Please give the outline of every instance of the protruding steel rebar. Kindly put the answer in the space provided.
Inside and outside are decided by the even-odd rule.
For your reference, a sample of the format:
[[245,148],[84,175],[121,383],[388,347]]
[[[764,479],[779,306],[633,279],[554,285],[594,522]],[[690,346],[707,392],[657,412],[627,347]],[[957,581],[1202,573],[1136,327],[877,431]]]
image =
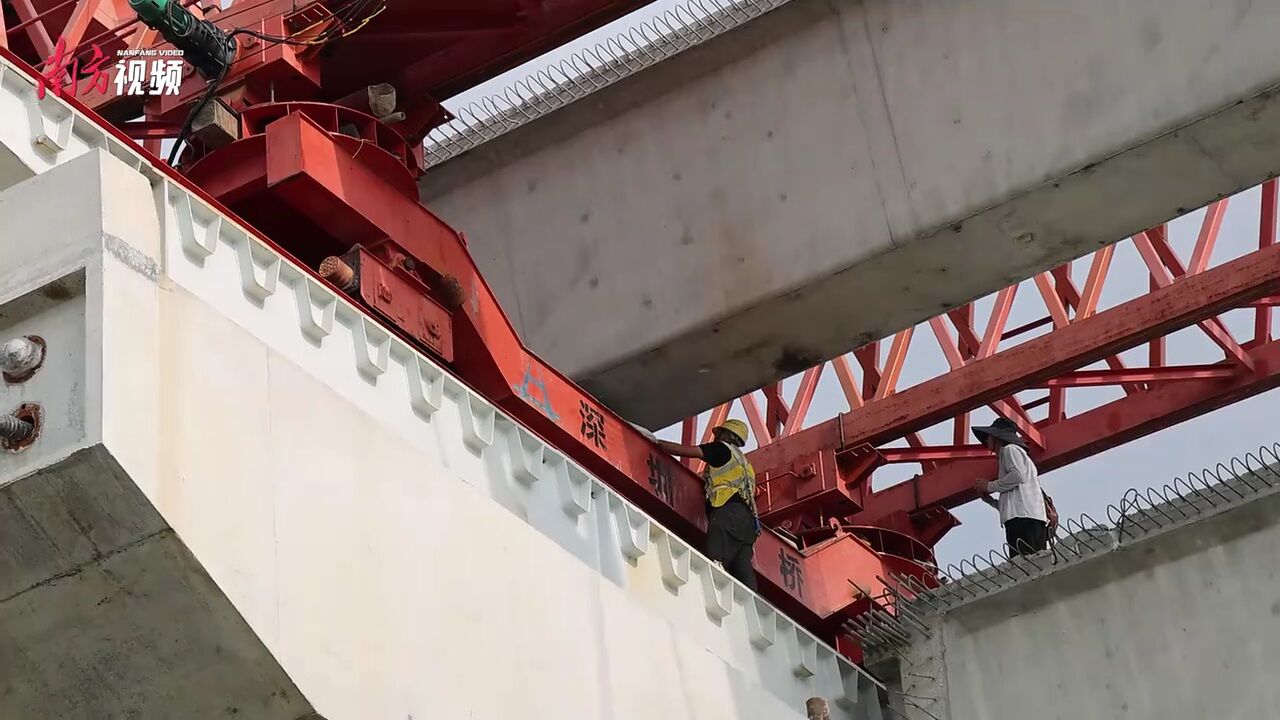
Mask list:
[[725,33],[784,4],[790,0],[686,0],[661,14],[644,21],[591,47],[583,49],[515,83],[500,93],[454,109],[455,119],[432,130],[425,140],[425,159],[428,167],[438,165],[460,154],[675,55]]
[[[907,610],[935,613],[1037,576],[1059,562],[1074,563],[1092,555],[1181,523],[1189,522],[1226,507],[1245,502],[1280,485],[1280,442],[1248,454],[1172,481],[1159,487],[1128,490],[1117,503],[1107,507],[1110,526],[1098,522],[1087,513],[1064,520],[1052,550],[1028,556],[1012,557],[1007,547],[971,557],[950,565],[936,577],[941,582],[937,587],[926,588],[915,582],[906,582],[912,593],[910,598],[899,596],[897,605]],[[860,630],[876,642],[884,642],[891,635],[877,618],[867,617],[849,625],[851,629]],[[919,617],[903,612],[903,620],[919,621]]]
[[34,423],[11,414],[2,414],[0,418],[0,439],[13,443],[21,442],[30,438],[35,430]]

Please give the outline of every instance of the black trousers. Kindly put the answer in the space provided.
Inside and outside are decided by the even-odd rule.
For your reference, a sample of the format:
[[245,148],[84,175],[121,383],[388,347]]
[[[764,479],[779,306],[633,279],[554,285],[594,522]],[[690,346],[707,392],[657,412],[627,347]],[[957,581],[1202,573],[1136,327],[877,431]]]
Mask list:
[[1011,551],[1011,556],[1030,555],[1045,550],[1048,542],[1047,524],[1043,521],[1036,519],[1019,517],[1008,520],[1005,524],[1007,542]]
[[727,572],[754,591],[757,587],[753,563],[753,548],[756,537],[755,518],[747,504],[735,497],[719,508],[708,508],[707,556],[722,563]]

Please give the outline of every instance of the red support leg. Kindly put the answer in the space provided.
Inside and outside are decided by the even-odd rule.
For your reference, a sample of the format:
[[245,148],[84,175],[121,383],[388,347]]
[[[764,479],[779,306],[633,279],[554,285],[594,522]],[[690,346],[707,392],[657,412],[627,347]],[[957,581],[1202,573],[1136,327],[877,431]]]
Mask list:
[[824,365],[820,364],[806,371],[802,377],[796,398],[792,405],[791,412],[783,429],[782,436],[786,437],[798,431],[802,426],[814,396]]
[[1004,331],[1017,291],[1018,285],[1013,285],[1001,290],[997,295],[978,355],[978,359],[990,357],[997,351],[999,342],[1003,336]]
[[1055,328],[1061,328],[1067,326],[1071,321],[1066,308],[1054,285],[1052,277],[1048,272],[1038,274],[1035,278],[1035,282],[1048,310]]
[[12,0],[11,4],[22,24],[26,24],[25,30],[36,51],[42,58],[47,59],[53,55],[55,46],[54,42],[33,4],[31,0]]
[[[1163,288],[1170,286],[1177,280],[1186,280],[1204,273],[1189,274],[1185,270],[1179,271],[1166,266],[1170,256],[1176,264],[1177,259],[1166,238],[1154,236],[1149,231],[1134,237],[1134,241],[1157,286]],[[1212,316],[1197,323],[1209,338],[1224,351],[1226,357],[1248,369],[1253,370],[1252,360],[1218,318]]]
[[[1261,189],[1261,203],[1259,237],[1259,249],[1265,249],[1275,244],[1277,227],[1277,180],[1273,179],[1264,183]],[[1271,305],[1256,308],[1255,315],[1255,322],[1254,343],[1262,344],[1270,341],[1272,337]]]
[[1086,319],[1095,313],[1100,299],[1102,287],[1109,272],[1111,262],[1116,245],[1108,245],[1095,253],[1076,313],[1076,320]]
[[941,316],[929,319],[929,324],[946,359],[951,369],[956,369],[965,365],[965,360],[962,356],[961,350],[951,336]]
[[771,435],[775,436],[779,435],[791,411],[781,396],[781,383],[774,383],[764,387],[762,390],[765,396],[767,405],[766,410],[767,425]]
[[965,412],[957,415],[954,420],[953,444],[957,445],[964,445],[968,440],[970,429],[970,412]]
[[757,445],[764,445],[772,442],[774,438],[764,419],[754,394],[748,394],[739,399],[747,415],[749,424],[756,436]]
[[885,365],[884,373],[874,399],[881,400],[894,393],[904,365],[906,357],[914,331],[914,327],[898,332],[894,337]]
[[864,402],[855,379],[850,365],[847,356],[841,355],[832,361],[836,373],[849,406],[849,410],[855,410],[863,406]]
[[74,8],[62,35],[66,43],[67,52],[72,55],[76,53],[87,29],[102,0],[79,0]]
[[862,397],[872,399],[876,397],[881,379],[879,360],[879,341],[876,341],[854,351],[854,355],[863,371],[863,386]]
[[1210,257],[1217,240],[1229,199],[1225,198],[1209,205],[1206,209],[1206,214],[1187,270],[1187,274],[1196,274],[1207,269]]

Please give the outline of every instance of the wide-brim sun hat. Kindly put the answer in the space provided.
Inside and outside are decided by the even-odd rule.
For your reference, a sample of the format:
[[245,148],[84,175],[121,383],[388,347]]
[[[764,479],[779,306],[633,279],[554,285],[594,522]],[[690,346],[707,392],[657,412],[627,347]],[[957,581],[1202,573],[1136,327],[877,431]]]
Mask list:
[[975,436],[981,441],[986,437],[990,437],[1026,448],[1026,442],[1019,433],[1016,424],[1004,418],[998,418],[991,425],[974,427],[972,430]]

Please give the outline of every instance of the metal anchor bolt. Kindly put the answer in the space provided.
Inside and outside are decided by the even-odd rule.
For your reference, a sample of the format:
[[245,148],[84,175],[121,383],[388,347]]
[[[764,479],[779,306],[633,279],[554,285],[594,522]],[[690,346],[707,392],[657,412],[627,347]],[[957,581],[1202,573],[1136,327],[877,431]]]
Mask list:
[[26,375],[39,367],[44,358],[45,350],[43,344],[29,337],[17,337],[9,340],[0,345],[0,371],[9,376],[17,377]]
[[34,423],[11,414],[2,414],[0,418],[0,439],[13,443],[21,442],[31,437],[35,430]]

